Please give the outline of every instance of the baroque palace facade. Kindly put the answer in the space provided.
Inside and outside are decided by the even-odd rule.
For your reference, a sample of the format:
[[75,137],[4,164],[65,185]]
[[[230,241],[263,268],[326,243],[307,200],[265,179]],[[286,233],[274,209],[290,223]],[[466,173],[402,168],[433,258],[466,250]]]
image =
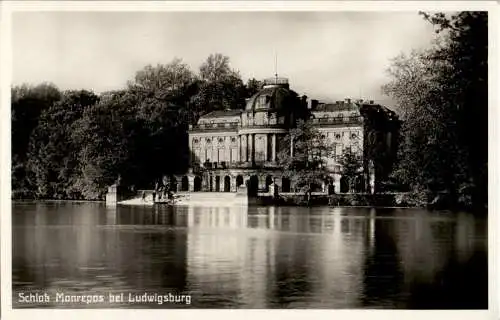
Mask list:
[[351,184],[342,177],[342,169],[338,161],[345,152],[349,151],[361,157],[363,164],[363,178],[356,191],[365,192],[374,192],[377,188],[377,181],[387,175],[394,160],[399,122],[394,112],[373,102],[353,101],[349,99],[329,104],[301,97],[291,90],[287,78],[275,78],[264,80],[264,88],[247,100],[245,110],[224,110],[214,111],[202,116],[197,123],[189,127],[190,171],[185,175],[176,177],[178,191],[191,191],[236,192],[240,186],[247,186],[249,192],[266,191],[273,182],[280,192],[291,192],[294,188],[293,182],[282,176],[282,171],[277,162],[277,156],[282,140],[296,121],[306,115],[322,135],[333,148],[335,154],[326,160],[332,183],[323,185],[319,191],[328,192],[347,192],[353,189]]

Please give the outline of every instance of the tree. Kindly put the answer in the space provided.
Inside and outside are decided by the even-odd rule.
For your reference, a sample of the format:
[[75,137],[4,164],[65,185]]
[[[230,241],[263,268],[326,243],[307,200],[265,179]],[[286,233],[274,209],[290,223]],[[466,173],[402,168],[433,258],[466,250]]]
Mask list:
[[424,189],[433,193],[446,191],[452,201],[484,206],[487,202],[487,110],[488,105],[487,84],[487,17],[487,12],[461,12],[450,16],[440,13],[433,15],[422,13],[425,19],[437,27],[438,39],[434,47],[424,52],[414,53],[409,57],[400,57],[394,61],[389,71],[392,81],[384,87],[385,92],[396,100],[403,116],[402,139],[396,176],[416,189]]
[[210,54],[206,60],[200,67],[200,76],[203,81],[216,83],[237,75],[237,72],[231,70],[230,65],[230,58],[219,53],[214,54]]
[[245,99],[247,96],[246,88],[238,72],[231,69],[229,63],[229,57],[218,53],[216,54],[211,54],[204,63],[200,67],[200,80],[198,94],[193,98],[194,103],[205,113],[215,110],[234,109],[240,109],[244,107]]
[[261,81],[256,80],[255,78],[252,78],[248,80],[246,86],[246,93],[247,97],[251,97],[252,96],[261,90],[263,86],[263,82]]
[[61,93],[57,87],[49,83],[43,83],[36,86],[23,85],[11,88],[11,121],[12,171],[12,185],[13,193],[17,193],[29,195],[29,188],[26,184],[27,169],[26,168],[27,154],[30,136],[38,124],[40,114],[61,98]]
[[296,127],[291,129],[283,140],[282,145],[278,154],[278,162],[283,168],[283,173],[285,177],[289,178],[291,182],[303,192],[307,194],[308,203],[314,186],[319,186],[328,178],[328,172],[326,166],[326,158],[331,155],[332,150],[318,130],[312,126],[310,122],[302,120],[298,120]]
[[75,124],[71,139],[81,146],[78,156],[79,161],[77,178],[72,186],[73,192],[81,194],[86,199],[98,200],[103,198],[108,186],[114,183],[119,176],[123,178],[124,184],[133,184],[141,174],[132,156],[137,152],[137,141],[142,138],[141,123],[135,119],[136,113],[136,108],[126,91],[119,91],[102,95],[99,103],[85,109],[83,115]]
[[71,186],[76,178],[78,162],[78,156],[81,145],[75,143],[72,139],[72,133],[75,129],[75,124],[82,116],[85,109],[97,103],[98,97],[92,92],[82,90],[78,91],[67,91],[63,93],[62,98],[42,113],[38,124],[30,138],[27,167],[29,171],[28,182],[35,191],[36,198],[72,198],[71,191]]

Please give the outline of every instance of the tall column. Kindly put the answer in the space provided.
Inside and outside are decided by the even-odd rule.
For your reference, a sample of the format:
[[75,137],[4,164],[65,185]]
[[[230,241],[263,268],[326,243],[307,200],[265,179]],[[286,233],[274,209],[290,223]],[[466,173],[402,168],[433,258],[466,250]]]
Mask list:
[[219,190],[220,192],[224,192],[225,191],[224,188],[225,176],[223,175],[221,175],[219,181]]
[[241,161],[242,153],[242,152],[241,135],[239,135],[237,139],[237,150],[238,150],[237,154],[237,158],[234,160],[238,162]]
[[270,160],[275,161],[276,161],[276,134],[272,134],[271,148],[272,152],[272,159]]
[[252,161],[251,160],[251,147],[252,149],[251,140],[251,136],[252,135],[248,134],[246,136],[246,162]]
[[251,154],[251,161],[254,162],[255,162],[255,134],[251,134],[251,143],[252,147]]
[[267,161],[268,161],[268,143],[269,143],[268,139],[268,135],[267,134],[262,136],[264,141],[262,146],[263,148],[264,155],[262,160]]
[[236,176],[230,176],[231,178],[230,190],[231,192],[235,192],[237,191],[236,180]]

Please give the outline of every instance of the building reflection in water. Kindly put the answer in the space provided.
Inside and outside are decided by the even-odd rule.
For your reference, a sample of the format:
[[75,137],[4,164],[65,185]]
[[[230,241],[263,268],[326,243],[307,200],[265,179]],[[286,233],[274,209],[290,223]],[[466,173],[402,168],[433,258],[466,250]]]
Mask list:
[[[340,209],[305,209],[311,212],[304,212],[304,208],[258,207],[231,209],[232,220],[223,220],[229,208],[188,208],[188,218],[190,230],[188,237],[188,282],[196,285],[196,295],[209,302],[252,308],[270,308],[351,307],[356,303],[362,282],[362,258],[365,250],[364,235],[368,225],[364,219],[344,217]],[[221,297],[226,297],[226,301],[217,301]],[[269,229],[279,231],[268,233]]]
[[410,210],[346,208],[251,207],[125,207],[107,208],[98,204],[32,204],[15,207],[13,218],[13,294],[28,288],[52,292],[59,290],[89,293],[104,291],[146,291],[191,293],[194,307],[209,308],[430,308],[484,307],[487,302],[486,221],[467,214],[428,213],[422,210]]

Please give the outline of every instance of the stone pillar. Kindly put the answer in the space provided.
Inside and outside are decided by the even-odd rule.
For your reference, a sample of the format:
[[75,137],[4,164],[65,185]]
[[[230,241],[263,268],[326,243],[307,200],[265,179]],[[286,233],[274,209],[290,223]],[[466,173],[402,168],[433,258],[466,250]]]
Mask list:
[[225,176],[223,175],[221,175],[219,181],[219,190],[220,192],[224,192],[224,184]]
[[341,175],[339,174],[334,174],[333,182],[334,192],[335,193],[340,193],[340,183]]
[[231,181],[230,190],[231,192],[235,192],[237,191],[236,180],[236,176],[231,176]]
[[216,177],[214,174],[212,177],[212,190],[210,191],[215,192],[217,188],[216,187]]
[[266,189],[266,176],[264,175],[260,176],[258,176],[259,184],[259,189]]
[[269,143],[268,139],[268,135],[266,134],[262,136],[263,138],[263,145],[262,143],[263,151],[263,159],[261,160],[268,161],[268,143]]
[[116,184],[113,185],[109,187],[106,195],[106,205],[109,206],[116,206],[116,205],[118,201],[118,189]]
[[194,190],[194,177],[193,175],[189,175],[188,178],[188,190],[189,192],[193,192]]
[[237,162],[241,161],[242,157],[242,148],[241,139],[241,135],[239,135],[237,139],[237,150],[238,150],[237,154],[237,158],[234,160]]
[[274,161],[276,161],[276,134],[272,134],[271,148],[272,152],[272,156],[271,160]]

